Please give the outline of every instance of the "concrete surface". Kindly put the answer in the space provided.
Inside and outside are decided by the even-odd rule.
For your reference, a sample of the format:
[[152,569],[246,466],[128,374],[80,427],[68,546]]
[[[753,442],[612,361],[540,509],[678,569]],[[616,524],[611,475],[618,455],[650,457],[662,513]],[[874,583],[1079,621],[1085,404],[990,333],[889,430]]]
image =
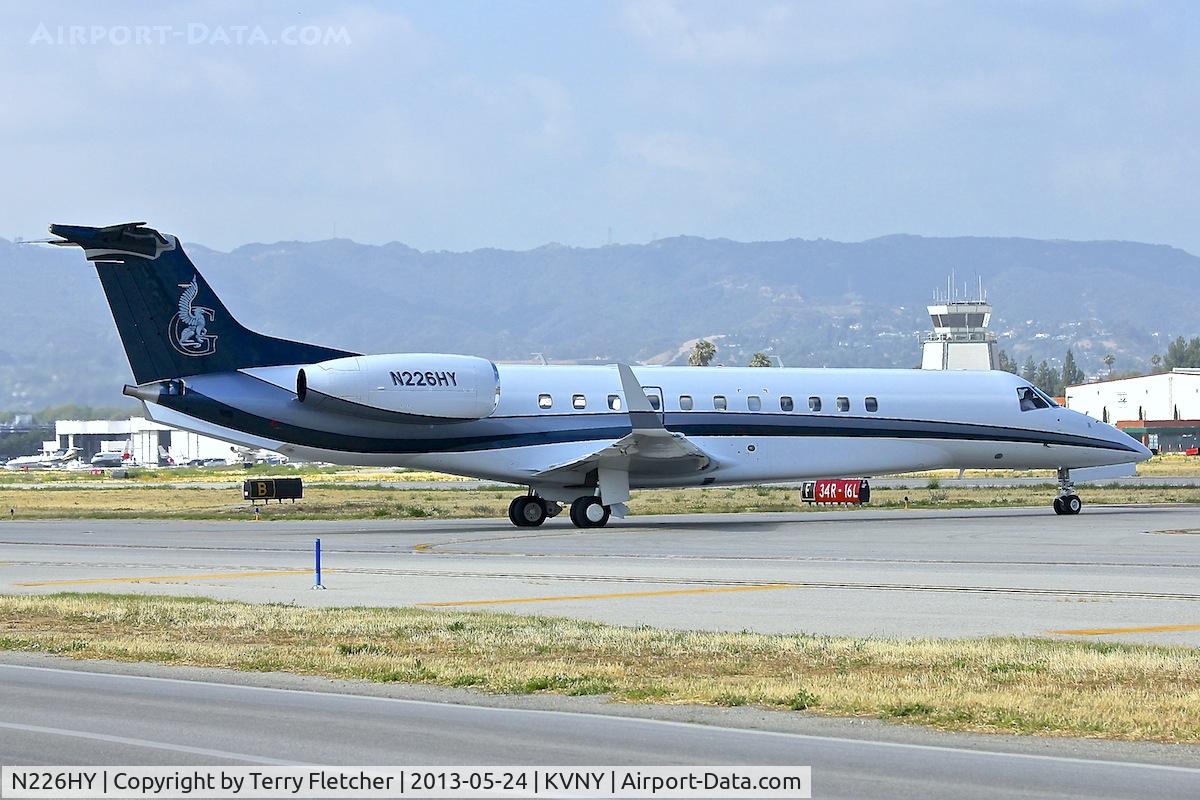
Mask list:
[[[561,615],[616,623],[711,629],[891,636],[967,636],[1021,634],[1200,645],[1200,507],[1086,507],[1079,517],[1056,517],[1047,509],[876,511],[635,517],[599,530],[579,531],[561,516],[538,529],[521,530],[501,521],[210,522],[108,521],[0,522],[0,592],[102,591],[168,593],[319,605],[414,605]],[[323,539],[326,592],[311,591],[312,540]]]

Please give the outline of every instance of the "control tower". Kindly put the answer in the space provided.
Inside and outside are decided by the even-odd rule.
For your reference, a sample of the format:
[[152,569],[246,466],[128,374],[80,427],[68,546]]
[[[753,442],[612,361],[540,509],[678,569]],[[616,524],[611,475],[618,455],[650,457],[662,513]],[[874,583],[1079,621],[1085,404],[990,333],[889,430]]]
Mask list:
[[956,370],[969,369],[986,370],[999,368],[999,356],[995,336],[987,330],[992,310],[980,282],[977,296],[970,298],[965,290],[959,295],[951,277],[944,294],[939,289],[935,292],[933,305],[927,306],[934,329],[923,340],[922,369],[939,370]]

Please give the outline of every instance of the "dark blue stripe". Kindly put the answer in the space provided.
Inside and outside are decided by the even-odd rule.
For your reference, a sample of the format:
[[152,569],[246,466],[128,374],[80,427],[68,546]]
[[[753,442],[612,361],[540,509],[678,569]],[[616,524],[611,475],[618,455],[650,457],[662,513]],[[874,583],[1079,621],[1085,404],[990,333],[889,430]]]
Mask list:
[[[358,435],[320,429],[253,414],[191,390],[183,397],[162,397],[162,404],[187,415],[248,434],[298,445],[335,451],[380,454],[448,453],[587,441],[612,441],[632,432],[628,414],[537,415],[483,419],[454,426],[459,435],[450,435],[450,426],[386,425],[393,430],[416,433],[402,438]],[[1057,445],[1138,452],[1135,445],[1075,435],[996,426],[928,420],[905,420],[821,415],[720,412],[675,412],[666,414],[666,428],[687,436],[834,437],[984,441]],[[323,415],[321,419],[336,423],[337,415]],[[281,405],[280,414],[285,416],[289,409]],[[546,427],[552,421],[564,427]]]

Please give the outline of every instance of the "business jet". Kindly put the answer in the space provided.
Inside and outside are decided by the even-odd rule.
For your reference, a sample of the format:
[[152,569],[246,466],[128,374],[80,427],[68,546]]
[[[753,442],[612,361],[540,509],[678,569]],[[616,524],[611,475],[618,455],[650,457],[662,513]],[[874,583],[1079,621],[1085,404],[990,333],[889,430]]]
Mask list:
[[243,446],[277,451],[292,459],[358,465],[414,467],[528,486],[509,506],[510,522],[519,527],[536,527],[566,507],[575,526],[592,529],[626,514],[631,489],[761,483],[949,468],[1054,468],[1058,476],[1057,514],[1078,515],[1082,505],[1070,478],[1070,469],[1143,461],[1151,455],[1137,440],[1107,424],[1061,407],[1037,387],[1009,372],[876,369],[705,368],[690,367],[509,365],[470,355],[426,353],[364,354],[262,335],[239,325],[186,255],[179,240],[135,222],[105,228],[51,224],[52,244],[81,247],[98,272],[135,379],[123,392],[140,400],[153,420]]
[[72,447],[64,451],[63,450],[35,455],[18,457],[5,462],[4,467],[9,470],[38,470],[51,469],[62,466],[76,458],[78,453],[77,449]]

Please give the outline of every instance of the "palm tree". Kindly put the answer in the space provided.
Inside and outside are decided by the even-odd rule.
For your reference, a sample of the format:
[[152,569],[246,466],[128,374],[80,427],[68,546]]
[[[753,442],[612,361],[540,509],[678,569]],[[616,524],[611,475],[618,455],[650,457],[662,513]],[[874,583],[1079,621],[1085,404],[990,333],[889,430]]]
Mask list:
[[1114,363],[1115,363],[1115,356],[1111,353],[1109,353],[1104,356],[1103,361],[1110,375],[1111,375]]
[[762,352],[755,352],[752,357],[748,365],[750,367],[771,367],[772,364],[768,356]]
[[693,349],[688,358],[688,364],[691,366],[708,366],[715,356],[716,350],[715,346],[707,340],[701,339],[694,345]]

